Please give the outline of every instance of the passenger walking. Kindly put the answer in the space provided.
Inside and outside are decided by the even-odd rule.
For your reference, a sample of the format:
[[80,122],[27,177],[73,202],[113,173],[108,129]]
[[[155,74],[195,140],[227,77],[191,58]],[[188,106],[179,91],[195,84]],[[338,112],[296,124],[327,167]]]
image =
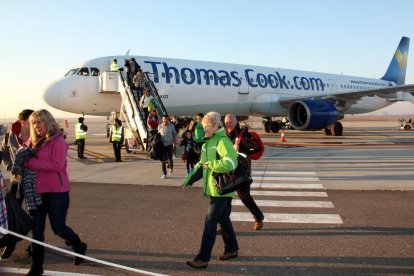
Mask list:
[[187,131],[184,133],[185,137],[181,142],[180,145],[184,147],[183,156],[185,157],[186,167],[186,175],[188,176],[191,171],[194,167],[194,165],[198,162],[199,158],[200,150],[194,140],[192,136],[192,135],[191,131]]
[[84,123],[84,119],[83,117],[79,117],[78,119],[78,123],[75,126],[75,130],[77,146],[78,159],[87,159],[84,155],[85,144],[87,133],[88,128],[87,127]]
[[139,67],[135,59],[136,58],[131,58],[128,63],[127,63],[125,67],[127,75],[127,82],[130,87],[133,88],[134,83],[133,82],[133,78],[136,74],[138,70],[138,66]]
[[206,214],[203,235],[199,252],[193,260],[187,261],[188,265],[194,268],[206,268],[211,258],[212,251],[216,237],[216,228],[218,223],[220,223],[227,235],[222,235],[224,243],[224,253],[218,257],[222,261],[237,257],[239,248],[235,233],[230,218],[230,214],[228,208],[230,199],[235,196],[235,192],[224,195],[220,195],[218,189],[215,184],[213,172],[220,173],[227,173],[237,168],[237,153],[234,149],[230,139],[228,138],[222,125],[220,113],[214,112],[208,112],[201,122],[204,129],[206,140],[202,147],[200,160],[190,174],[184,181],[182,187],[190,186],[196,181],[203,178],[203,188],[204,194],[210,198],[210,204]]
[[124,139],[124,131],[121,120],[119,118],[115,118],[114,123],[114,124],[111,129],[111,135],[110,140],[113,145],[114,153],[116,162],[122,162],[121,155],[121,150]]
[[149,114],[148,108],[150,104],[154,98],[151,94],[149,89],[147,89],[144,94],[141,98],[139,105],[143,108],[145,116],[144,118],[147,118]]
[[[239,124],[235,115],[231,114],[227,114],[225,117],[225,126],[228,136],[231,140],[234,145],[235,149],[241,153],[245,154],[247,159],[249,159],[250,166],[251,164],[249,157],[249,148],[245,145],[246,143],[243,133],[247,129],[241,129]],[[255,202],[250,193],[250,185],[249,185],[237,190],[238,196],[243,203],[250,211],[253,214],[255,221],[253,228],[255,231],[260,230],[263,226],[264,215],[260,209]],[[221,234],[221,228],[217,231]],[[231,203],[230,205],[230,214],[231,212]]]
[[[170,122],[174,127],[177,134],[179,133],[179,129],[177,116],[173,115],[172,117],[171,115],[171,119]],[[173,159],[177,158],[176,157],[177,148],[177,144],[175,142],[173,145]]]
[[194,140],[200,148],[204,142],[204,130],[202,124],[202,120],[204,116],[204,114],[202,113],[198,113],[196,116],[196,121],[194,125]]
[[[44,142],[39,148],[36,153],[36,157],[30,158],[25,165],[28,168],[37,172],[36,186],[36,190],[41,196],[42,203],[36,211],[31,213],[35,222],[32,234],[34,239],[40,241],[44,242],[44,236],[46,216],[49,216],[49,222],[54,233],[59,236],[72,246],[74,252],[84,255],[87,249],[87,244],[82,242],[79,237],[71,228],[66,225],[66,217],[69,206],[70,197],[69,199],[70,184],[67,169],[67,162],[66,158],[68,147],[62,133],[59,132],[59,125],[49,111],[43,109],[35,112],[30,116],[31,142],[35,145],[44,139]],[[41,275],[43,272],[44,251],[43,246],[33,243],[32,248],[33,253],[32,258],[32,263],[28,275]],[[75,257],[74,264],[78,265],[83,262],[83,258]]]
[[[8,229],[7,218],[7,212],[5,202],[5,195],[6,193],[3,184],[3,176],[1,170],[0,171],[0,227],[5,228],[3,229]],[[3,241],[4,237],[0,232],[0,246],[2,246],[3,245],[1,241]],[[1,163],[3,159],[3,154],[1,150],[0,152],[0,163]]]
[[177,134],[173,125],[169,122],[169,118],[167,115],[163,115],[162,120],[162,124],[158,126],[158,133],[160,134],[164,147],[164,157],[161,161],[162,167],[162,179],[165,179],[167,174],[166,165],[166,161],[168,161],[169,165],[169,174],[173,174],[173,160],[172,156],[173,146],[174,143],[177,143],[178,139]]
[[142,80],[142,70],[140,66],[139,65],[137,71],[132,80],[133,84],[133,89],[137,91],[137,96],[139,100],[142,96],[143,89]]
[[120,71],[119,68],[117,61],[117,58],[116,60],[115,58],[111,64],[110,68],[112,72],[118,72]]
[[[3,159],[2,163],[5,170],[11,172],[12,169],[15,162],[16,154],[20,147],[25,146],[30,146],[30,126],[29,117],[34,111],[30,109],[24,109],[19,113],[18,118],[16,122],[12,124],[11,130],[5,136],[2,142],[0,150],[3,154]],[[9,259],[15,249],[16,243],[21,239],[9,234],[3,237],[3,244],[5,245],[5,249],[0,256],[0,260],[5,260]],[[11,189],[10,193],[15,197],[20,205],[24,199],[21,196],[21,191],[18,191],[17,185],[11,185]]]
[[147,126],[149,133],[150,131],[151,136],[155,135],[158,131],[159,120],[158,117],[156,110],[155,109],[151,111],[147,119]]

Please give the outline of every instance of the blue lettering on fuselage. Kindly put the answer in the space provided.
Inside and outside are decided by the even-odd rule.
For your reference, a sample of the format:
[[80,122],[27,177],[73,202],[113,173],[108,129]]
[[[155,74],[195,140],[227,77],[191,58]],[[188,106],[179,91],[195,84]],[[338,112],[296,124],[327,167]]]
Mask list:
[[[165,82],[169,84],[173,83],[178,84],[182,83],[186,85],[210,85],[228,87],[226,86],[240,87],[242,83],[242,77],[238,75],[242,72],[234,71],[218,70],[218,71],[211,69],[182,67],[184,68],[177,68],[173,66],[169,66],[166,62],[148,61],[144,61],[144,63],[150,64],[154,77],[154,83],[160,83],[160,77],[165,78]],[[257,72],[249,68],[244,70],[244,77],[248,86],[255,88],[259,87],[262,88],[283,89],[287,90],[291,89],[304,90],[324,91],[324,86],[323,81],[319,78],[300,76],[293,76],[293,81],[289,81],[286,75],[281,74],[276,71],[273,73],[268,74]]]

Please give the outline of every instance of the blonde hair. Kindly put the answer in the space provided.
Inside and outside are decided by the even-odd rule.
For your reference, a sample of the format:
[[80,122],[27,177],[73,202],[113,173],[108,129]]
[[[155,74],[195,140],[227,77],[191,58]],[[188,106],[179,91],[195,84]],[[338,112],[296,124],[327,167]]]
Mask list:
[[221,115],[218,112],[212,111],[210,112],[209,112],[203,117],[202,122],[203,125],[208,125],[213,126],[218,128],[222,127]]
[[[50,112],[45,109],[41,109],[32,113],[29,119],[30,123],[30,134],[31,140],[34,145],[41,140],[45,138],[47,139],[51,137],[60,131],[60,129],[59,125],[54,118]],[[46,133],[45,137],[43,137],[39,136],[35,130],[34,125],[35,118],[36,119],[38,119],[46,124]]]

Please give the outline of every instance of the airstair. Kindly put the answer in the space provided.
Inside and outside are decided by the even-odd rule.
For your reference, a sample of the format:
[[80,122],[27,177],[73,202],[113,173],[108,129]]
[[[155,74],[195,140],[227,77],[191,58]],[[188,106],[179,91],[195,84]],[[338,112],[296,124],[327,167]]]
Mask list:
[[147,125],[147,120],[143,108],[138,105],[144,91],[148,89],[155,100],[155,106],[160,124],[163,115],[168,115],[156,88],[148,72],[143,72],[141,80],[141,85],[144,90],[139,92],[135,89],[133,89],[128,85],[124,75],[125,74],[122,70],[121,72],[103,72],[101,76],[101,93],[120,93],[122,100],[120,109],[121,120],[125,122],[124,126],[125,130],[125,145],[127,152],[142,153],[147,153],[149,149],[149,139],[150,134]]

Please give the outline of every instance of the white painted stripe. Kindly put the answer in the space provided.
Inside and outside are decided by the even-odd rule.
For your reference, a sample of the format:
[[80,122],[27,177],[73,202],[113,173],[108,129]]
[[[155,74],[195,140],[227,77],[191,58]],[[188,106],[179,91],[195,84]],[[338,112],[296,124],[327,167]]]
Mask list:
[[251,195],[268,196],[273,196],[292,197],[326,197],[328,196],[326,192],[309,192],[289,191],[271,191],[255,190],[251,190]]
[[299,171],[301,172],[293,171],[271,171],[265,170],[267,171],[259,170],[253,170],[252,173],[252,175],[316,175],[316,172],[311,172]]
[[[98,276],[94,274],[87,274],[75,273],[65,272],[51,271],[45,270],[44,273],[44,275],[59,276]],[[6,273],[11,274],[11,273],[16,274],[23,274],[27,275],[27,274],[29,271],[29,269],[13,268],[0,268],[0,274]]]
[[319,181],[319,178],[317,177],[287,177],[279,176],[281,177],[267,176],[252,176],[253,180],[268,181]]
[[251,186],[253,188],[265,188],[276,189],[280,188],[285,189],[324,189],[322,185],[323,184],[298,184],[278,183],[252,183]]
[[[267,223],[275,222],[278,223],[306,223],[327,224],[344,224],[340,216],[336,214],[298,214],[276,213],[265,213],[264,216],[265,217],[264,222]],[[252,214],[249,212],[231,212],[231,221],[254,221]],[[266,229],[266,223],[265,225],[263,229]]]
[[10,231],[2,227],[0,227],[0,233],[6,235],[6,234],[10,234],[20,238],[43,246],[66,254],[82,258],[89,261],[117,268],[147,275],[158,276],[164,276],[164,274],[161,274],[142,270],[117,264],[101,260],[84,255],[83,255],[66,250],[37,240],[32,239],[26,236],[24,236],[12,231]]
[[[334,208],[332,202],[324,201],[288,201],[268,200],[255,200],[255,201],[258,206],[265,207],[290,207],[309,208]],[[234,199],[233,201],[232,199],[232,205],[237,206],[244,206],[243,202],[242,201],[238,199]]]

